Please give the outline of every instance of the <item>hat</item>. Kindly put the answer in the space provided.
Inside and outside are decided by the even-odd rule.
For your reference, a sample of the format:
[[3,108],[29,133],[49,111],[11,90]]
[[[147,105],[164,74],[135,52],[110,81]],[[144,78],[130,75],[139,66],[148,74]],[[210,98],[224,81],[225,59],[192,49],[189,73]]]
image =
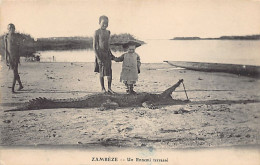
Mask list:
[[138,42],[134,40],[131,40],[123,44],[123,47],[126,48],[129,46],[133,45],[137,47],[141,46],[141,43]]
[[141,46],[141,43],[137,42],[139,41],[132,40],[128,40],[130,41],[125,42],[111,43],[111,45],[121,46],[121,44],[123,48],[127,48],[128,46],[133,45],[137,47]]

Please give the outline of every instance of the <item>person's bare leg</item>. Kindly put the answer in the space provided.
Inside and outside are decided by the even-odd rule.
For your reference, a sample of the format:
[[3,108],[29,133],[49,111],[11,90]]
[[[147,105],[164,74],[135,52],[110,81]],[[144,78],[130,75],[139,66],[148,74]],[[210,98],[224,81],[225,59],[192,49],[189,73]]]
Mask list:
[[16,77],[15,72],[14,70],[14,74],[13,77],[14,75],[13,79],[12,88],[12,93],[15,93],[14,89],[15,87],[16,81]]
[[115,93],[111,88],[112,82],[112,76],[108,76],[107,78],[108,82],[108,92],[112,94],[116,94]]
[[130,90],[129,89],[129,84],[128,86],[127,82],[124,83],[126,87],[126,91],[128,94]]
[[18,81],[19,85],[18,91],[19,90],[23,89],[23,86],[21,81],[20,78],[18,71],[18,67],[17,69],[16,80]]
[[18,91],[23,89],[23,86],[21,81],[20,78],[19,73],[17,79],[17,80],[19,84],[19,86]]
[[16,81],[19,75],[18,74],[18,68],[17,67],[13,69],[13,77],[14,75],[13,79],[12,88],[12,93],[15,93],[14,88],[15,90]]
[[104,77],[100,76],[100,80],[101,88],[101,92],[106,93],[106,90],[104,86]]
[[130,86],[130,94],[136,94],[136,93],[133,89],[133,87],[134,89],[133,84],[128,85]]

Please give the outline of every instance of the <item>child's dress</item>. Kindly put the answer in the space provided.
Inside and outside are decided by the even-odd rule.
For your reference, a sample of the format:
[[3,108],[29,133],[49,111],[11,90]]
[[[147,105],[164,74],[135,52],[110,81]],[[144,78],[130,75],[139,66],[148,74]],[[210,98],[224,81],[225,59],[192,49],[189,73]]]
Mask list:
[[120,82],[123,82],[127,84],[135,84],[138,79],[138,73],[140,73],[140,66],[141,64],[139,55],[136,53],[126,53],[121,56],[115,59],[115,61],[119,62],[123,61],[122,66],[122,70],[120,78]]

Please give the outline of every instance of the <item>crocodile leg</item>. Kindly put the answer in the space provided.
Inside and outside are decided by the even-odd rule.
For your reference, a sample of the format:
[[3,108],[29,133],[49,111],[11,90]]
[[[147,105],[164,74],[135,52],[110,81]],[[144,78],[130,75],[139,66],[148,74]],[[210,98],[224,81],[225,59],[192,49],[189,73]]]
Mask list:
[[157,107],[150,101],[146,101],[142,103],[142,106],[145,108],[153,109],[157,109],[159,107]]

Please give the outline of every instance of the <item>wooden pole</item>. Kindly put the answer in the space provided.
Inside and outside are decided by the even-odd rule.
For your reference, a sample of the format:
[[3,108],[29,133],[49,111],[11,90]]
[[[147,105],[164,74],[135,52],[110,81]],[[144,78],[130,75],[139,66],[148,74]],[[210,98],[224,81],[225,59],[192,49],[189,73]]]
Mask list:
[[182,82],[184,89],[187,99],[188,100],[189,100],[185,87],[183,82]]

